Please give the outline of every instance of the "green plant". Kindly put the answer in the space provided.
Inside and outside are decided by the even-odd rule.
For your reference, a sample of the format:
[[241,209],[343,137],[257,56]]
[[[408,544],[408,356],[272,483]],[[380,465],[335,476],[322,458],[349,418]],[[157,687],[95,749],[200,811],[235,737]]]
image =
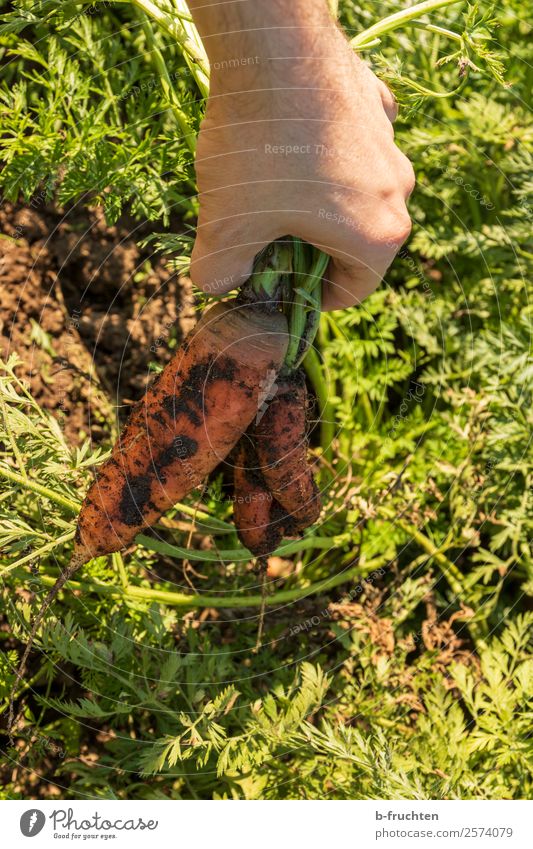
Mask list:
[[[326,495],[323,522],[300,541],[282,544],[269,582],[263,647],[254,653],[261,597],[247,551],[239,545],[231,525],[232,507],[219,480],[168,513],[154,535],[142,537],[127,558],[95,559],[48,612],[26,680],[19,686],[17,747],[7,751],[6,797],[44,794],[46,778],[71,786],[64,796],[139,798],[351,798],[527,798],[531,791],[529,615],[524,612],[533,591],[530,323],[527,274],[531,259],[531,131],[523,104],[531,85],[529,28],[516,0],[507,0],[495,9],[447,3],[423,23],[397,29],[378,23],[379,45],[357,35],[376,23],[373,5],[340,4],[341,22],[394,87],[403,105],[397,129],[399,143],[416,165],[418,184],[411,203],[415,231],[381,288],[356,309],[321,317],[316,348],[304,362],[317,399],[313,445]],[[191,149],[183,130],[199,128],[201,91],[190,72],[191,56],[158,20],[138,17],[131,4],[78,6],[20,1],[6,17],[0,45],[3,54],[1,183],[5,198],[30,200],[39,191],[65,205],[81,200],[103,205],[110,223],[125,209],[154,222],[153,244],[186,259],[191,237],[168,232],[167,223],[176,210],[192,225],[195,211]],[[74,449],[17,378],[16,360],[11,360],[2,376],[0,543],[5,617],[1,676],[2,696],[6,702],[31,616],[68,559],[79,498],[107,447]],[[23,785],[22,770],[29,764],[44,776],[36,791]],[[500,53],[505,55],[507,85],[501,86]],[[23,765],[13,782],[13,759]],[[93,759],[78,757],[85,746]]]

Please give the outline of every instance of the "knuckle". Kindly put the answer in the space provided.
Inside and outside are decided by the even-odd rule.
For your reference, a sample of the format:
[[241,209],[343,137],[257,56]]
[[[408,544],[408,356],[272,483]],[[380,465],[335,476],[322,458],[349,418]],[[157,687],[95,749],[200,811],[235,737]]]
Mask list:
[[395,211],[391,218],[389,234],[389,238],[391,242],[399,247],[410,235],[412,227],[412,221],[404,205],[404,208]]
[[373,244],[378,248],[382,250],[388,250],[392,252],[396,252],[410,234],[412,225],[411,220],[404,203],[393,206],[387,205],[386,209],[382,211],[377,222],[371,230],[370,236]]
[[401,244],[410,236],[412,229],[412,221],[410,217],[406,211],[401,224],[401,230],[400,234],[401,238]]
[[403,242],[410,234],[412,226],[412,222],[404,203],[400,205],[391,212],[389,226],[389,233],[395,241]]
[[407,157],[402,154],[402,168],[404,176],[404,186],[406,194],[410,195],[414,189],[416,184],[416,177],[414,169],[410,161]]

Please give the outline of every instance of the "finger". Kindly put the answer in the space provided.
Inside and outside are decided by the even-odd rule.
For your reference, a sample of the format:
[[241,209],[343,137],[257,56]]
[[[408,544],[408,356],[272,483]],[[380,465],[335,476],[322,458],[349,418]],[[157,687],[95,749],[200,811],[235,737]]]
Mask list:
[[345,308],[361,302],[366,297],[377,288],[401,246],[408,237],[411,229],[411,221],[404,202],[398,197],[394,203],[383,205],[380,214],[373,226],[367,218],[364,231],[357,227],[339,226],[332,230],[327,244],[317,242],[311,237],[307,236],[307,240],[326,253],[330,254],[331,258],[323,284],[323,307],[325,311]]
[[398,115],[398,104],[393,94],[387,85],[381,80],[377,79],[377,83],[383,107],[391,123],[394,123]]
[[192,254],[190,271],[191,279],[199,288],[208,293],[221,295],[244,284],[251,274],[255,255],[268,244],[266,240],[256,241],[247,233],[230,232],[230,227],[211,224],[203,226],[200,222]]
[[328,311],[343,309],[359,304],[378,287],[386,271],[384,267],[377,269],[360,264],[348,267],[332,259],[323,280],[322,309]]

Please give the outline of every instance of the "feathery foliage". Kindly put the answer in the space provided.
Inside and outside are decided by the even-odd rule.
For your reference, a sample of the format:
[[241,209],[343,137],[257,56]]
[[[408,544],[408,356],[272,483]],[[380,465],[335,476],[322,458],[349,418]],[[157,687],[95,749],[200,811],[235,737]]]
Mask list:
[[[40,630],[31,670],[19,690],[16,747],[3,737],[9,780],[2,792],[6,799],[46,793],[46,781],[56,782],[65,798],[298,798],[481,799],[526,798],[531,795],[531,626],[533,505],[531,311],[527,279],[531,264],[532,132],[525,105],[531,86],[531,36],[519,0],[506,0],[495,7],[459,3],[394,32],[386,32],[364,54],[393,87],[402,104],[397,139],[414,164],[418,183],[412,198],[413,233],[381,288],[358,308],[322,317],[318,349],[305,363],[317,398],[313,444],[325,493],[324,519],[300,541],[283,545],[270,585],[263,647],[254,652],[260,593],[249,556],[236,539],[220,479],[167,514],[154,537],[143,537],[134,552],[93,561],[61,594]],[[196,134],[204,105],[183,49],[129,3],[1,2],[0,189],[6,199],[52,199],[68,211],[70,204],[102,205],[110,225],[123,213],[154,222],[153,248],[176,252],[179,268],[185,264],[192,238],[162,231],[176,218],[193,226],[196,206],[189,134]],[[69,447],[56,420],[40,408],[18,376],[18,360],[12,357],[0,374],[0,561],[7,651],[0,653],[0,697],[6,701],[32,614],[68,559],[80,497],[107,448]],[[341,2],[341,21],[352,38],[375,21],[375,4]],[[31,792],[20,783],[28,767],[42,774],[40,786]],[[161,59],[172,74],[162,78]]]

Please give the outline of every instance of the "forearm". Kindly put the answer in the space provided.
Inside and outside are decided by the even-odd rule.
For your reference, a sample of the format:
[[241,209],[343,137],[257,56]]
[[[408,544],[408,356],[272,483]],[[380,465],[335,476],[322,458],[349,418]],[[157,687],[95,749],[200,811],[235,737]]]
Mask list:
[[231,72],[232,83],[242,82],[243,87],[252,86],[256,80],[264,80],[266,75],[278,75],[282,78],[288,61],[296,59],[305,64],[305,58],[313,53],[313,45],[320,41],[326,31],[335,31],[336,27],[329,10],[327,0],[230,0],[226,2],[214,2],[210,0],[190,0],[188,5],[205,47],[213,71]]

